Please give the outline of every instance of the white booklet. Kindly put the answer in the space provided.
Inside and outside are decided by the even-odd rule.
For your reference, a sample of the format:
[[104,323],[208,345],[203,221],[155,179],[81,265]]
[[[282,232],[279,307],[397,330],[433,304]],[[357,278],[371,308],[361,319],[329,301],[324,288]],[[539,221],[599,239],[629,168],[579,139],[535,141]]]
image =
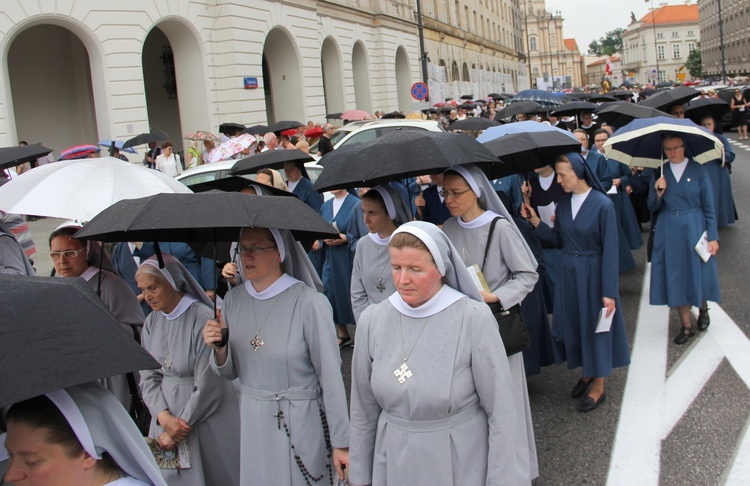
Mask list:
[[611,313],[609,317],[606,316],[607,308],[602,308],[599,314],[596,328],[595,333],[602,333],[610,331],[611,326],[616,310]]
[[704,262],[708,262],[712,255],[709,250],[707,235],[707,231],[704,231],[695,247],[696,252],[697,252]]
[[554,216],[556,208],[556,203],[552,202],[550,204],[543,206],[539,206],[537,209],[539,217],[549,228],[554,228],[553,216]]
[[468,266],[467,269],[468,270],[472,280],[475,284],[480,292],[482,291],[491,292],[481,270],[477,264],[473,264],[475,265]]
[[608,189],[607,194],[611,195],[619,193],[618,192],[617,186],[614,185],[614,183],[609,190]]

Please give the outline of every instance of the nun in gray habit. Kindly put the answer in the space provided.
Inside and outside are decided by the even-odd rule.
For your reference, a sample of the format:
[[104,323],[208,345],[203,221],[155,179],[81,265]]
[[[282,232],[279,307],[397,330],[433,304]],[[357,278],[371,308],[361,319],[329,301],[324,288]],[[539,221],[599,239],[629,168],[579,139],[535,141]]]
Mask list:
[[411,220],[410,211],[394,189],[387,185],[373,188],[362,196],[363,211],[366,205],[371,212],[364,211],[364,217],[369,233],[358,241],[353,264],[350,293],[355,322],[359,321],[361,313],[370,305],[382,302],[396,290],[391,276],[390,259],[388,244],[391,235],[397,227]]
[[197,485],[239,484],[239,398],[231,382],[224,380],[211,371],[209,364],[211,350],[202,339],[202,331],[206,322],[213,317],[212,302],[184,266],[173,256],[165,254],[163,258],[164,268],[160,268],[156,255],[144,261],[136,273],[136,279],[143,292],[147,303],[155,310],[146,318],[142,338],[142,346],[163,365],[161,369],[141,371],[141,387],[143,399],[152,414],[149,436],[162,442],[163,433],[168,444],[177,445],[168,435],[177,423],[186,423],[191,429],[186,439],[191,459],[191,469],[162,469],[163,476],[170,485]]
[[[524,438],[518,435],[516,408],[510,392],[514,387],[505,351],[493,316],[481,297],[455,247],[436,226],[425,222],[411,222],[398,227],[389,244],[394,277],[400,289],[382,302],[366,308],[358,323],[352,370],[350,458],[350,480],[353,485],[391,485],[472,486],[529,484],[528,474],[517,467],[516,444]],[[424,268],[412,268],[410,262],[398,267],[399,259],[416,256],[426,263]],[[419,293],[416,299],[413,287],[430,290]]]

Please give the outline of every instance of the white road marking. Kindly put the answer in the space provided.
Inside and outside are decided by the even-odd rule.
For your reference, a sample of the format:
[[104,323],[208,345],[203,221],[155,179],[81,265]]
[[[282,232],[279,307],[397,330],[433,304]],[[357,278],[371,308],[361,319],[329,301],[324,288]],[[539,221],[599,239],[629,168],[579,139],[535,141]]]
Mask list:
[[[710,302],[711,325],[708,331],[693,338],[689,348],[671,370],[667,370],[668,346],[673,345],[668,334],[669,310],[666,306],[651,306],[649,302],[650,263],[644,274],[637,326],[616,436],[612,451],[607,485],[656,485],[659,481],[662,442],[667,438],[725,358],[750,389],[750,341],[718,304]],[[750,473],[750,426],[746,426],[731,463],[726,468],[726,484],[746,483]]]

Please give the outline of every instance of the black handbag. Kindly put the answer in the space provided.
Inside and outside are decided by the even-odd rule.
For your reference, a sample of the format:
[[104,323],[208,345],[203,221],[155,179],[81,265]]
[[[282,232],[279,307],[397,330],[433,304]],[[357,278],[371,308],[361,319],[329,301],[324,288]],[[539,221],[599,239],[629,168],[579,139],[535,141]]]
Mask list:
[[[137,386],[134,373],[131,372],[126,374],[128,383],[131,401],[129,414],[144,437],[148,436],[150,428],[152,416],[148,408],[142,399],[141,395]],[[135,340],[140,343],[140,334],[136,326],[131,326],[133,331]]]
[[[507,355],[510,356],[529,348],[531,344],[527,330],[522,318],[520,303],[513,306],[508,309],[504,309],[499,301],[496,303],[488,304],[498,324],[500,333]],[[483,261],[482,268],[486,262],[491,240],[496,223],[499,218],[495,218],[492,222],[490,228]]]

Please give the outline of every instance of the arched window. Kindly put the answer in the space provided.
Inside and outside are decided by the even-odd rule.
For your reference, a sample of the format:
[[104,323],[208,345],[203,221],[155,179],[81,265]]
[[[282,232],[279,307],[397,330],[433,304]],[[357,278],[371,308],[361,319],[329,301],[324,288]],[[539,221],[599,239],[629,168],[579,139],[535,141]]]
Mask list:
[[529,38],[529,48],[532,52],[533,51],[537,50],[537,41],[536,37],[533,37],[533,36]]

